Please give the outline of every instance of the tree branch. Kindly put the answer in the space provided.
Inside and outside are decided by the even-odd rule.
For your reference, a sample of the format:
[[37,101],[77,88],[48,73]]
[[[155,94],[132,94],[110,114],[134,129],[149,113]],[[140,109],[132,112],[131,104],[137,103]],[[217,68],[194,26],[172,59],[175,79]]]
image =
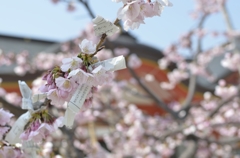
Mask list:
[[[195,74],[191,74],[190,81],[189,79],[188,93],[186,98],[183,104],[182,103],[182,107],[180,111],[179,109],[179,115],[181,111],[186,110],[187,110],[185,116],[181,116],[185,118],[188,114],[189,108],[190,110],[191,103],[195,93],[196,87],[196,82],[197,76]],[[193,61],[195,62],[197,58],[198,54],[200,54],[202,51],[202,39],[203,38],[199,37],[197,43],[196,56],[195,54],[194,59]],[[198,27],[198,28],[202,28],[207,16],[207,14],[203,15],[199,22]]]
[[4,98],[0,97],[0,103],[2,103],[3,108],[8,110],[12,113],[13,113],[16,118],[20,117],[22,114],[26,112],[26,110],[24,110],[19,107],[17,107],[6,101]]
[[179,119],[179,118],[176,112],[175,112],[166,105],[168,104],[166,104],[158,97],[141,81],[133,69],[132,69],[128,66],[128,62],[126,62],[127,64],[127,68],[130,73],[133,77],[138,83],[141,88],[144,88],[142,89],[146,91],[144,92],[147,92],[150,97],[156,102],[158,106],[165,110],[167,112],[175,119]]
[[210,113],[208,117],[211,118],[226,104],[233,100],[236,96],[237,98],[237,95],[234,95],[225,100],[222,100],[219,104],[219,105],[215,110]]
[[88,12],[89,16],[93,19],[95,18],[95,15],[90,7],[89,8],[88,0],[79,0],[80,3],[82,3]]

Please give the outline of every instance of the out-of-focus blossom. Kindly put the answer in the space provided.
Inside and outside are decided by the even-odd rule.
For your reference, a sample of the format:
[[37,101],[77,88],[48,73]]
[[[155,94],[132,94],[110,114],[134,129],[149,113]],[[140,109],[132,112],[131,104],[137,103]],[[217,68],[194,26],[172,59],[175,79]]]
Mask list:
[[238,66],[240,62],[240,54],[236,53],[233,54],[227,53],[224,58],[221,62],[222,66],[227,68],[233,71],[235,71],[239,69],[239,66]]
[[76,7],[74,2],[72,1],[68,3],[67,10],[70,12],[72,12],[76,10]]
[[7,101],[12,104],[17,106],[20,105],[20,104],[22,100],[22,99],[19,95],[18,93],[13,92],[11,93],[7,93],[5,96],[6,101]]
[[5,125],[10,121],[11,117],[15,116],[11,113],[6,111],[1,108],[0,111],[0,125]]
[[164,69],[163,70],[167,68],[167,67],[170,63],[170,61],[166,58],[162,58],[158,60],[158,64],[160,69]]
[[128,66],[131,68],[135,69],[140,67],[142,63],[140,58],[135,54],[131,54],[128,59]]
[[232,85],[227,87],[225,84],[225,81],[221,80],[219,81],[219,85],[215,87],[215,93],[214,91],[215,95],[216,95],[222,98],[226,99],[237,94],[238,92],[238,91],[237,87]]
[[189,76],[190,75],[186,72],[181,70],[175,69],[171,72],[167,74],[169,75],[167,75],[169,80],[169,84],[164,82],[160,85],[162,86],[160,87],[168,89],[174,88],[174,86],[183,80],[187,79]]
[[127,48],[115,48],[114,51],[115,55],[118,56],[122,55],[125,56],[129,54],[130,50]]
[[103,60],[109,59],[113,57],[113,54],[111,50],[107,49],[104,49],[100,51],[94,56],[96,56],[98,60],[102,61]]

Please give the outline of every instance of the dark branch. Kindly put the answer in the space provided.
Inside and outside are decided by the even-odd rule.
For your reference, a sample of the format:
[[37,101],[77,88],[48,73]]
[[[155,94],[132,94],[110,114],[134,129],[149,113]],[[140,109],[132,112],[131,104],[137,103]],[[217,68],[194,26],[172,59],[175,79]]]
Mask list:
[[89,7],[88,0],[79,0],[79,2],[83,4],[88,12],[89,16],[93,19],[95,18],[95,16],[91,8]]
[[167,112],[171,114],[173,118],[178,119],[179,119],[178,115],[171,109],[158,97],[141,81],[133,69],[132,69],[128,66],[128,62],[126,62],[127,64],[127,68],[130,73],[133,77],[138,83],[141,88],[143,88],[143,90],[145,90],[152,99],[156,102],[158,106],[165,110]]
[[223,100],[221,101],[216,109],[209,114],[209,118],[212,118],[223,106],[233,100],[237,95],[232,95],[234,96],[227,98],[229,99]]
[[18,118],[20,116],[27,111],[25,110],[24,110],[19,107],[17,107],[8,102],[4,99],[1,97],[0,98],[0,103],[2,103],[3,108],[9,110],[12,114],[13,112],[14,116]]

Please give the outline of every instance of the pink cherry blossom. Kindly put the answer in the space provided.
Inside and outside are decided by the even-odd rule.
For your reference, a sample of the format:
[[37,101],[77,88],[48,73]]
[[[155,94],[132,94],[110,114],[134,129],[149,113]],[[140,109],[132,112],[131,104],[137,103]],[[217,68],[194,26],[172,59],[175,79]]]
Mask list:
[[129,57],[128,66],[131,68],[135,69],[140,67],[142,63],[140,58],[135,54],[131,54]]
[[37,143],[42,141],[42,139],[44,139],[53,132],[59,128],[57,127],[62,127],[63,125],[63,117],[60,117],[57,119],[52,123],[44,123],[46,122],[40,123],[40,120],[37,120],[32,123],[29,128],[20,135],[20,137],[22,140],[29,141],[31,140]]
[[227,53],[224,58],[221,62],[222,66],[227,68],[233,71],[234,71],[238,70],[238,66],[237,65],[239,64],[240,60],[240,54],[236,53],[233,54]]
[[47,98],[51,100],[51,104],[55,105],[56,106],[60,106],[60,107],[64,104],[66,100],[64,99],[68,96],[60,96],[60,94],[59,94],[57,89],[50,89],[52,90],[48,91],[47,96]]
[[156,14],[153,8],[154,8],[154,4],[156,3],[152,4],[154,3],[141,3],[141,10],[142,14],[146,17],[152,17],[156,15]]
[[128,19],[128,20],[132,21],[139,16],[140,12],[140,3],[139,5],[138,1],[134,1],[127,3],[123,8],[119,8],[121,9],[118,11],[118,17],[119,19],[123,19],[124,21]]
[[75,85],[74,86],[74,82],[71,82],[69,79],[61,77],[59,77],[55,79],[56,86],[61,90],[65,91],[70,92],[72,91]]
[[84,39],[79,46],[83,54],[93,54],[96,50],[96,44],[93,44],[92,41],[88,41],[87,39]]
[[224,99],[226,99],[237,94],[238,90],[237,87],[232,85],[228,87],[224,84],[222,83],[221,85],[221,80],[219,84],[219,85],[215,87],[215,93],[214,91],[215,95],[216,95]]
[[174,88],[176,84],[177,84],[183,80],[187,79],[189,76],[189,75],[186,71],[179,69],[174,69],[173,71],[167,74],[167,75],[169,82],[161,82],[160,86],[162,87],[160,88],[168,89],[169,89],[169,90]]
[[23,158],[25,157],[23,153],[22,153],[20,149],[11,147],[12,146],[5,146],[1,148],[0,153],[0,157],[3,158]]
[[122,55],[125,56],[129,54],[130,50],[127,48],[115,48],[114,51],[115,55],[118,56]]
[[70,92],[59,89],[57,89],[57,93],[58,97],[66,101],[69,101],[74,91]]
[[163,6],[165,7],[166,6],[170,7],[174,5],[168,0],[157,0],[157,2],[158,2]]
[[84,71],[81,69],[75,69],[77,70],[72,70],[68,75],[68,79],[69,79],[73,82],[75,82],[79,84],[82,84],[86,82],[88,78],[89,74]]
[[63,72],[67,72],[69,69],[73,70],[81,67],[82,61],[80,58],[76,57],[73,57],[69,58],[65,58],[62,60],[63,66],[62,64],[61,69]]
[[154,3],[153,1],[152,15],[154,16],[155,15],[160,16],[163,10],[163,3],[164,5],[166,4],[161,1],[155,1]]
[[[141,24],[145,24],[144,21],[145,17],[147,17],[160,16],[162,11],[163,10],[165,6],[172,6],[172,3],[167,0],[158,0],[153,2],[149,2],[151,1],[146,2],[143,0],[133,0],[131,1],[125,1],[123,7],[119,9],[118,14],[118,18],[123,20],[124,24],[124,28],[125,30],[132,29],[137,29],[140,25]],[[116,1],[114,2],[118,2],[120,1]]]

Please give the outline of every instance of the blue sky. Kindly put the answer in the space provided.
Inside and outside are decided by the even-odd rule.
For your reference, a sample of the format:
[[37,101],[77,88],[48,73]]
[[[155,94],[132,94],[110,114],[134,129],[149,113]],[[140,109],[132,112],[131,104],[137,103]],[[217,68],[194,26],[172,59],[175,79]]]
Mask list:
[[[66,3],[60,3],[56,5],[52,4],[50,0],[0,0],[0,34],[16,36],[39,39],[44,39],[63,42],[77,36],[87,23],[91,21],[84,7],[77,5],[77,11],[70,13],[66,11]],[[141,42],[157,48],[163,48],[167,46],[172,42],[176,41],[182,33],[195,26],[197,22],[188,16],[193,8],[193,0],[182,0],[172,0],[174,7],[165,8],[161,16],[147,19],[145,25],[141,25],[138,30],[131,31],[139,40]],[[119,3],[114,3],[110,0],[90,0],[90,6],[96,15],[100,15],[109,20],[115,20],[118,8],[123,4]],[[240,4],[240,0],[228,0],[228,7],[235,29],[240,30],[240,22],[239,18],[240,12],[239,8]],[[216,14],[207,20],[206,26],[210,29],[216,28],[219,30],[225,30],[225,24],[221,14]],[[214,41],[214,39],[208,38],[205,43],[208,45],[215,43],[222,41]]]

